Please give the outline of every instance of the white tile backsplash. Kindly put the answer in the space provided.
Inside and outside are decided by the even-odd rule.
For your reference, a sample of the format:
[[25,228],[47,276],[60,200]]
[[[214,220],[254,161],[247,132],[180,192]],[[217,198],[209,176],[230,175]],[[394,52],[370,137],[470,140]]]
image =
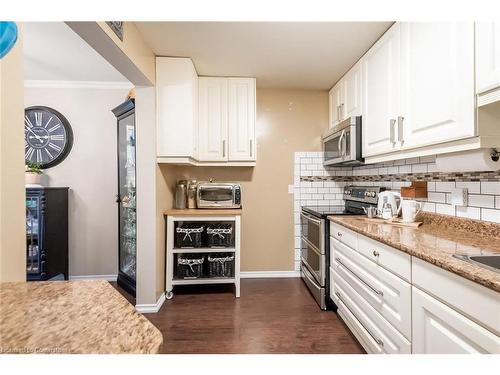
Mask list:
[[481,194],[487,194],[500,195],[500,182],[481,182]]

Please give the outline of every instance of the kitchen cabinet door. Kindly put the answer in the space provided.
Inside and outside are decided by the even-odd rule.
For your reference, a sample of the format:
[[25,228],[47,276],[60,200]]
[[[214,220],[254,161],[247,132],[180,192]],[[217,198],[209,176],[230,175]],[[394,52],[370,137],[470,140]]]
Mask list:
[[157,110],[157,157],[196,157],[197,140],[198,88],[198,77],[191,59],[187,58],[156,57],[156,88]]
[[256,147],[255,138],[255,102],[256,98],[255,93],[255,78],[228,78],[228,157],[229,161],[256,161],[255,151]]
[[341,114],[343,119],[353,116],[360,116],[362,113],[361,103],[362,99],[361,90],[362,90],[361,77],[361,64],[357,63],[345,76],[343,79],[343,94],[341,97],[342,101],[341,106]]
[[500,338],[468,318],[417,288],[412,287],[412,351],[415,354],[454,354],[477,353],[500,353]]
[[342,113],[341,115],[342,107],[341,105],[342,103],[343,81],[339,81],[330,91],[329,95],[330,105],[330,128],[338,124],[342,119]]
[[227,78],[199,77],[199,126],[198,130],[199,134],[198,159],[201,161],[228,161],[227,142],[228,135],[227,120]]
[[500,87],[500,22],[476,22],[475,29],[476,66],[476,93],[482,93],[486,91]]
[[475,106],[474,85],[474,26],[472,22],[456,22],[428,23],[420,22],[418,23],[401,23],[401,69],[402,75],[401,110],[398,114],[397,131],[397,139],[401,148],[407,149],[475,136],[475,123],[474,110]]
[[395,136],[395,120],[399,112],[400,106],[399,98],[400,94],[400,24],[396,23],[385,33],[365,55],[361,63],[363,87],[362,91],[363,125],[362,129],[363,137],[363,157],[372,156],[394,151],[396,147]]

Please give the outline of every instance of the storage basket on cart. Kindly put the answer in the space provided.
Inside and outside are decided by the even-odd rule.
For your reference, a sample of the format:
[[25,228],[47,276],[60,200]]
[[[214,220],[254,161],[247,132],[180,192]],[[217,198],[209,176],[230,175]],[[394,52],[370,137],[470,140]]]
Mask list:
[[211,255],[208,256],[209,273],[209,277],[234,277],[234,262],[235,258],[234,255],[224,254],[215,253],[213,256]]
[[197,248],[202,247],[203,241],[203,236],[204,226],[197,223],[188,223],[184,224],[181,224],[176,228],[175,233],[176,247],[181,248]]
[[205,258],[203,255],[197,255],[192,257],[180,256],[177,259],[177,277],[182,279],[191,278],[203,278],[203,265]]
[[209,224],[207,227],[207,239],[208,247],[233,247],[233,228],[232,224],[226,223],[218,223],[216,224]]

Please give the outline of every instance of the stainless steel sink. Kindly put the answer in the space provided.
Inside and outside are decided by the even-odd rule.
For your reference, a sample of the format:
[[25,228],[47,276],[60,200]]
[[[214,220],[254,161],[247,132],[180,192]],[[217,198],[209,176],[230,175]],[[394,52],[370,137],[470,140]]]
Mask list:
[[500,273],[500,255],[485,255],[471,256],[463,254],[454,254],[453,256],[458,259],[492,270],[492,271]]

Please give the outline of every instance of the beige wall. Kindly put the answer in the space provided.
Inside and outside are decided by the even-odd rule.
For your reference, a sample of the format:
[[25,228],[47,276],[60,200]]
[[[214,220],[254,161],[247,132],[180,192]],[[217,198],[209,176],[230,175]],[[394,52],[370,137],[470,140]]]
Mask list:
[[22,35],[22,28],[19,23],[19,37],[15,47],[0,62],[0,281],[18,281],[26,279],[25,222],[24,157],[24,131],[23,74]]
[[73,147],[67,158],[60,164],[44,171],[47,186],[66,186],[70,188],[69,203],[69,276],[100,275],[116,275],[118,266],[117,221],[117,210],[115,198],[117,192],[116,151],[116,119],[111,110],[126,99],[129,88],[89,88],[25,87],[25,106],[42,105],[56,109],[66,117],[72,126],[74,141]]
[[243,205],[241,271],[290,271],[294,269],[294,236],[293,195],[288,193],[288,185],[293,184],[294,166],[294,151],[320,151],[321,145],[320,138],[328,123],[328,92],[322,91],[282,90],[258,89],[257,94],[257,166],[253,168],[217,167],[194,167],[161,165],[161,174],[170,190],[166,192],[157,191],[158,199],[171,205],[173,190],[176,180],[187,177],[202,180],[208,179],[242,181],[242,201]]

